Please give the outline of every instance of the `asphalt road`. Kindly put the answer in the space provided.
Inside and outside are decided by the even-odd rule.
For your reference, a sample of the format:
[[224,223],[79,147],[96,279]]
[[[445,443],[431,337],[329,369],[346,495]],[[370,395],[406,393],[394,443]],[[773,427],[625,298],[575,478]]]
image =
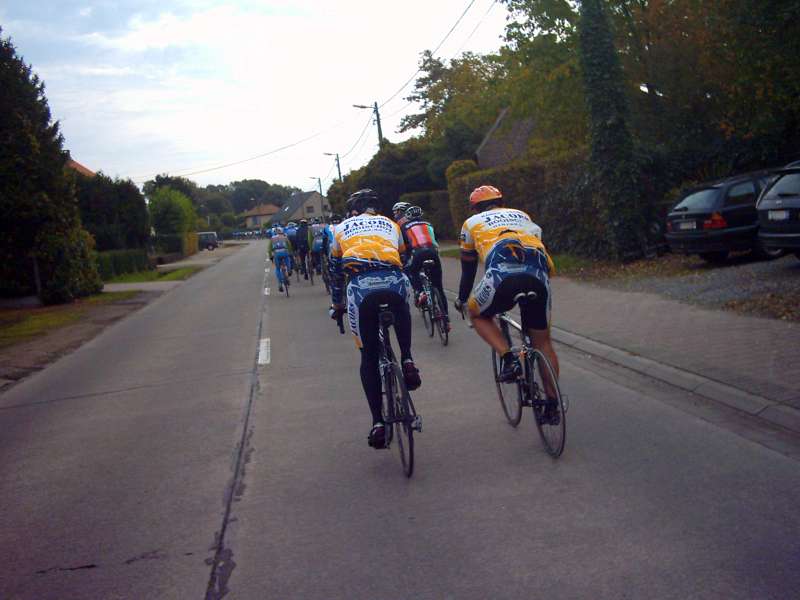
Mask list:
[[358,355],[349,336],[340,336],[325,313],[326,300],[321,285],[293,284],[291,299],[278,294],[272,274],[266,276],[271,295],[264,296],[264,243],[255,243],[171,291],[71,355],[0,397],[0,598],[157,598],[316,599],[659,598],[782,599],[800,597],[800,466],[798,462],[689,409],[691,398],[563,350],[562,383],[571,400],[566,451],[558,462],[545,456],[528,413],[517,431],[506,425],[491,384],[487,350],[459,319],[447,349],[426,336],[415,314],[414,351],[424,384],[414,395],[425,429],[417,438],[417,468],[411,481],[403,477],[395,451],[374,451],[365,444],[370,419],[357,375]]

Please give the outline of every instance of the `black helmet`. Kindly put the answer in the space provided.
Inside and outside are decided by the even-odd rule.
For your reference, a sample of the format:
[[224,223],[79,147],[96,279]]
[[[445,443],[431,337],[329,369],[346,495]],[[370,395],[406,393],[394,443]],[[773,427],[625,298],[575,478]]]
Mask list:
[[341,217],[337,214],[334,214],[330,215],[330,222],[333,224],[337,224],[341,222]]
[[423,211],[421,207],[417,206],[409,206],[405,211],[404,216],[409,220],[419,219],[423,216]]
[[354,211],[360,214],[369,208],[378,208],[378,198],[377,194],[374,190],[367,188],[356,191],[348,198],[346,205],[348,213]]

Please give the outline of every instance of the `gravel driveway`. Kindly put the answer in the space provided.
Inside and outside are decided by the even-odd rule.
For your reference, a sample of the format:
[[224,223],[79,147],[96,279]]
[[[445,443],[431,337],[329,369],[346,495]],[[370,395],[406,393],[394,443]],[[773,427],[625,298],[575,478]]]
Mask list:
[[749,254],[733,256],[724,266],[711,266],[694,257],[688,268],[693,272],[687,275],[620,279],[603,279],[593,282],[599,285],[624,290],[656,293],[673,299],[714,308],[721,308],[728,302],[755,299],[771,294],[778,296],[800,295],[800,261],[793,254],[771,261],[762,261],[752,258]]

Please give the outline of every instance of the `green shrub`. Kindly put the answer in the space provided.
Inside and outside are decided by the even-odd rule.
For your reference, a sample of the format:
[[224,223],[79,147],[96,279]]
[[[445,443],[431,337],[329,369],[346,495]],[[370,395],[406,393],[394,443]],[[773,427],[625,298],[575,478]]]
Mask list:
[[181,242],[182,244],[181,251],[184,257],[192,255],[198,252],[199,247],[198,234],[195,232],[189,232],[183,234]]
[[471,173],[478,171],[478,166],[476,162],[472,160],[459,160],[453,162],[446,170],[446,177],[448,182],[449,204],[453,229],[459,234],[462,225],[469,213],[467,203],[469,191],[465,197],[462,188],[458,187],[454,188],[451,183]]
[[45,227],[38,233],[36,255],[42,286],[41,300],[46,304],[51,304],[67,302],[77,298],[101,292],[102,285],[94,255],[94,241],[90,234],[82,229],[73,227],[65,228],[53,223]]
[[456,239],[457,233],[454,227],[450,212],[449,201],[449,193],[445,190],[438,190],[436,191],[407,193],[400,196],[399,200],[413,205],[420,206],[424,211],[424,219],[431,223],[438,239]]

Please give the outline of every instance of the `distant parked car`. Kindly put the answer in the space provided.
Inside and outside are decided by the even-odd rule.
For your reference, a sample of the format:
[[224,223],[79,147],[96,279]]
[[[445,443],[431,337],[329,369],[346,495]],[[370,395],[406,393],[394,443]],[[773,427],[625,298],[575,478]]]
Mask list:
[[210,251],[216,249],[219,245],[219,243],[216,232],[198,232],[198,243],[199,249],[206,249]]
[[708,262],[717,263],[724,262],[731,251],[751,250],[763,258],[776,258],[782,254],[781,250],[769,249],[763,245],[758,236],[759,220],[755,202],[767,184],[768,172],[758,172],[731,177],[702,185],[689,191],[668,214],[666,238],[673,253],[696,254]]
[[760,198],[757,207],[760,225],[759,238],[762,245],[775,251],[792,251],[800,260],[800,160],[776,172],[777,177],[765,191]]

